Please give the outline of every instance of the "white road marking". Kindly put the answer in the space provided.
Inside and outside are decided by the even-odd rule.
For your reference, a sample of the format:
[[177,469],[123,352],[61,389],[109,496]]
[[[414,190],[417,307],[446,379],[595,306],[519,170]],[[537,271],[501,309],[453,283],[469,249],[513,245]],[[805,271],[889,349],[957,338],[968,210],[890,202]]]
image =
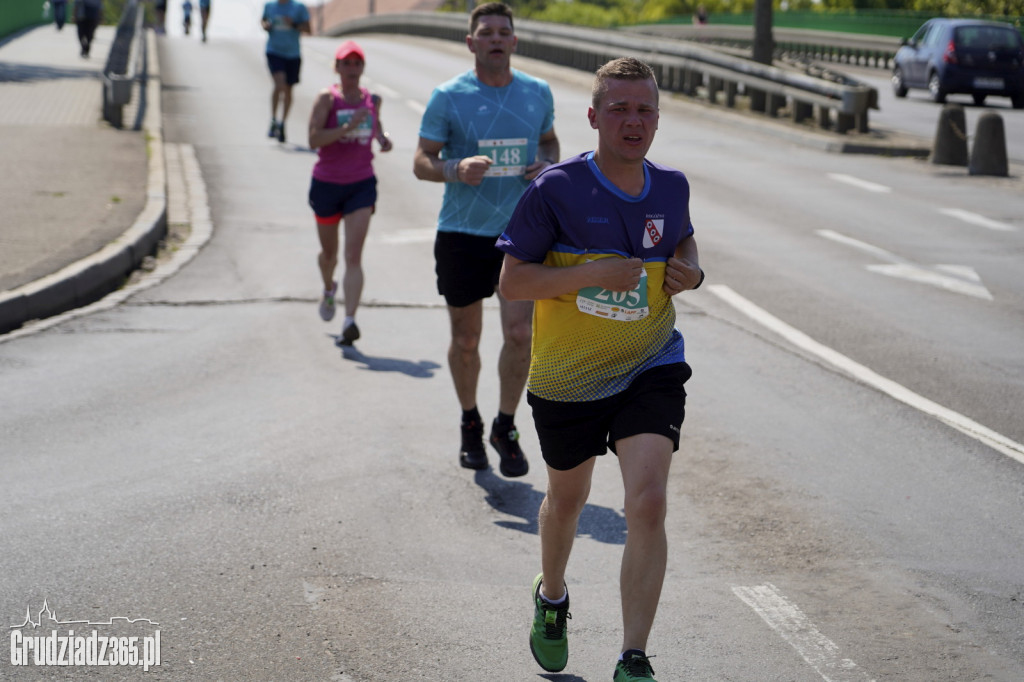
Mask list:
[[1017,231],[1016,227],[1009,224],[993,220],[984,216],[961,209],[949,208],[938,209],[943,214],[963,221],[971,224],[999,231]]
[[394,232],[380,233],[377,238],[380,243],[393,244],[433,243],[435,240],[437,232],[436,228],[413,229],[401,229]]
[[834,180],[855,186],[864,190],[879,193],[887,193],[891,192],[891,188],[883,185],[871,182],[852,176],[846,174],[830,173],[826,176]]
[[[868,265],[867,270],[888,276],[934,286],[956,293],[991,301],[993,297],[985,286],[964,280],[958,277],[951,277],[911,264],[889,264],[887,265]],[[981,279],[973,270],[967,268],[970,272],[971,278],[975,280]],[[963,268],[967,266],[935,266],[950,268]]]
[[750,587],[736,586],[731,589],[741,600],[749,606],[774,630],[785,639],[826,682],[866,682],[872,679],[850,659],[841,657],[838,646],[819,631],[816,627],[797,606],[789,601],[771,584]]
[[741,296],[725,285],[709,285],[709,291],[756,322],[778,334],[799,348],[830,364],[865,384],[936,419],[1024,465],[1024,446],[954,411],[919,395],[828,347],[818,342],[772,315]]
[[418,113],[422,115],[426,109],[425,107],[426,106],[415,100],[409,99],[405,99],[406,105]]
[[885,250],[870,244],[853,238],[831,230],[818,230],[817,234],[827,239],[853,247],[870,254],[878,258],[895,263],[901,263],[906,261]]
[[399,95],[399,93],[393,89],[379,83],[377,83],[373,86],[376,93],[389,98],[397,98]]
[[982,283],[979,275],[970,266],[944,264],[936,265],[931,269],[909,261],[875,246],[830,230],[820,230],[816,232],[824,238],[856,248],[875,257],[890,262],[885,265],[866,265],[868,270],[889,276],[934,286],[953,292],[986,300],[994,300],[992,295]]

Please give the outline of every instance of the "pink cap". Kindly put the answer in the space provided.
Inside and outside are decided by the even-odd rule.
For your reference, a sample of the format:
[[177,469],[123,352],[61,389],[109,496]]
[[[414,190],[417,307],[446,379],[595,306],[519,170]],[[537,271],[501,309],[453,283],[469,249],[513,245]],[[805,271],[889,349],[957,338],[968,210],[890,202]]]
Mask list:
[[356,42],[349,40],[340,45],[335,54],[335,59],[340,61],[351,55],[356,55],[365,62],[365,56],[363,50]]

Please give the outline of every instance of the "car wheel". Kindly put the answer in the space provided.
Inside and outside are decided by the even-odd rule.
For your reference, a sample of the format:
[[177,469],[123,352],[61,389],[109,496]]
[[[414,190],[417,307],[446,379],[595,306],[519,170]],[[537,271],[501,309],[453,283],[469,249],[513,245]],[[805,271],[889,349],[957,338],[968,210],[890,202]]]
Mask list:
[[1024,94],[1019,94],[1011,96],[1012,107],[1015,109],[1024,109]]
[[928,85],[928,90],[933,100],[937,103],[944,103],[946,99],[946,92],[942,89],[939,77],[937,73],[933,73],[929,76]]
[[972,97],[975,105],[979,106],[983,106],[986,99],[987,95],[983,93],[976,93],[972,95]]
[[905,84],[902,71],[899,67],[896,67],[893,72],[892,79],[891,78],[894,93],[897,98],[902,98],[906,97],[908,90]]

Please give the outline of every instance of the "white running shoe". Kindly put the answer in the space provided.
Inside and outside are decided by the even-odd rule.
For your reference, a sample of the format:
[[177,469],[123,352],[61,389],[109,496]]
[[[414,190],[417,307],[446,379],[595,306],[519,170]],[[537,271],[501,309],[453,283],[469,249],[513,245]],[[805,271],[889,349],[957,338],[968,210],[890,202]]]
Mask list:
[[325,291],[319,305],[319,313],[323,321],[330,321],[334,318],[336,308],[335,299],[338,283],[335,281],[330,291]]

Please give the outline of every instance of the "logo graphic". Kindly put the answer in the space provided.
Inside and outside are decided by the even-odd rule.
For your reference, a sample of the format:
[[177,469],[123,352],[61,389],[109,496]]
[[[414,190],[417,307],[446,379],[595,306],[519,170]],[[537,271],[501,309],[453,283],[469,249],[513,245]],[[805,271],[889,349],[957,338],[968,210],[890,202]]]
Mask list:
[[[34,620],[31,607],[27,607],[23,623],[10,626],[10,662],[12,666],[141,666],[146,673],[151,667],[160,665],[160,629],[154,630],[152,635],[100,635],[95,626],[124,628],[135,627],[160,626],[157,622],[144,618],[111,617],[105,621],[77,620],[60,620],[45,599]],[[49,629],[47,634],[26,634],[23,630]],[[78,635],[73,628],[80,626]],[[83,634],[90,626],[91,633]],[[61,633],[58,628],[67,632]]]
[[664,219],[652,219],[648,218],[645,222],[644,230],[643,245],[644,248],[651,248],[655,246],[661,241],[664,228]]

